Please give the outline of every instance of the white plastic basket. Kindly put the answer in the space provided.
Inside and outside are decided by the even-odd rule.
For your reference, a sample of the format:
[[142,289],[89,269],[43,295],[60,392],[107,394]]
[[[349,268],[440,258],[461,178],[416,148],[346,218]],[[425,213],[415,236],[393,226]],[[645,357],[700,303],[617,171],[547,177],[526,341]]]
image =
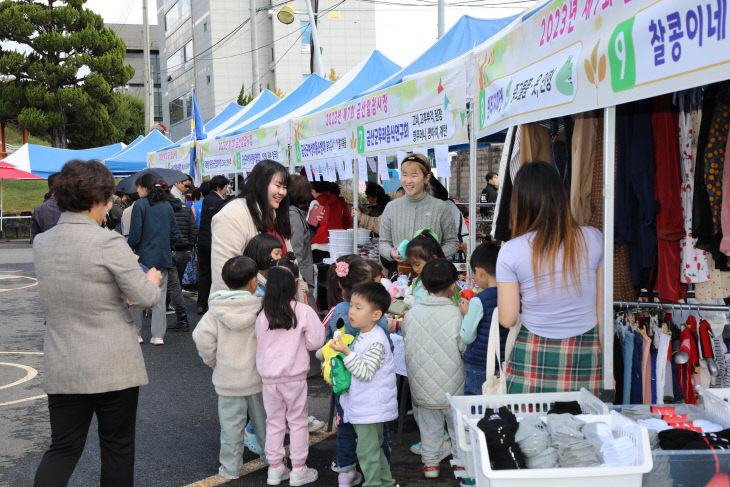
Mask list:
[[522,413],[539,413],[546,414],[556,401],[578,401],[584,414],[592,414],[605,415],[609,414],[609,407],[585,389],[571,392],[522,394],[463,396],[455,396],[447,395],[453,414],[455,436],[452,440],[457,455],[451,463],[465,468],[466,477],[474,478],[474,465],[472,459],[472,445],[464,421],[465,417],[477,422],[484,416],[485,409],[506,406],[515,414]]
[[648,435],[646,428],[615,412],[605,415],[580,415],[580,419],[586,422],[602,422],[607,423],[616,437],[630,437],[636,448],[636,457],[633,466],[535,469],[503,470],[492,470],[484,434],[473,419],[466,418],[465,423],[472,442],[475,446],[472,451],[475,467],[475,477],[477,487],[518,487],[541,486],[580,487],[642,487],[642,475],[652,470],[653,464]]
[[717,388],[707,389],[698,385],[696,388],[700,395],[702,400],[702,406],[709,414],[718,418],[730,418],[730,388]]

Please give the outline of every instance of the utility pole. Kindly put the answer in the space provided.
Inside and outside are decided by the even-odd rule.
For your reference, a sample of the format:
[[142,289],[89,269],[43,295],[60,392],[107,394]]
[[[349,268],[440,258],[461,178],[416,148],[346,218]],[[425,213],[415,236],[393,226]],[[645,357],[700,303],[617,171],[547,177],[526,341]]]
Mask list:
[[252,78],[252,92],[254,97],[259,96],[259,68],[258,63],[257,40],[256,6],[255,0],[249,0],[250,12],[250,18],[249,22],[251,25],[250,29],[251,33]]
[[445,4],[445,0],[438,0],[438,33],[437,38],[439,39],[443,36],[444,32]]
[[[315,51],[313,45],[313,36],[310,35],[310,73],[315,73],[315,64],[314,60],[315,56]],[[319,7],[318,9],[319,0],[312,0],[314,3],[313,11],[314,15],[314,29],[318,28],[318,15]]]
[[144,134],[146,135],[152,125],[154,118],[154,106],[152,94],[153,90],[152,87],[153,85],[151,77],[150,47],[149,28],[148,9],[147,0],[142,0],[143,8],[143,37],[144,47],[143,51],[144,55],[144,95],[145,117],[145,123]]
[[321,76],[325,76],[324,69],[322,64],[321,55],[317,30],[316,23],[311,1],[309,0],[305,0],[311,28],[311,37],[312,47],[314,50],[314,60],[317,74]]

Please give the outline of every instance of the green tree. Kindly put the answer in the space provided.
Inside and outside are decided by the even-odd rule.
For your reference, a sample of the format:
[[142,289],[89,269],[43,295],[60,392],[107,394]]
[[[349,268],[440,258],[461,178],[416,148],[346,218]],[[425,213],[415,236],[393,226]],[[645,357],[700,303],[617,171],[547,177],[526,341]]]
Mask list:
[[237,104],[241,106],[245,106],[249,104],[254,98],[253,94],[251,92],[247,93],[246,92],[245,84],[242,84],[242,86],[237,100]]
[[0,75],[5,81],[0,83],[0,120],[17,120],[18,124],[36,135],[48,134],[54,147],[84,147],[105,145],[125,139],[132,124],[124,115],[134,112],[122,94],[113,92],[113,87],[125,85],[134,74],[134,68],[124,64],[126,45],[111,30],[104,27],[103,19],[97,14],[83,7],[86,0],[47,0],[42,3],[31,0],[15,1],[5,0],[0,3],[0,41],[5,41],[0,51]]

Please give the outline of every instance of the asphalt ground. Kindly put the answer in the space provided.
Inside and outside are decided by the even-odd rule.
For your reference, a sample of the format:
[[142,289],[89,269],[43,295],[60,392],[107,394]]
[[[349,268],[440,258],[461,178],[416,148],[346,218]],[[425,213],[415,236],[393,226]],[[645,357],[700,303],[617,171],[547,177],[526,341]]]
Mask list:
[[[135,484],[139,486],[229,486],[266,486],[266,467],[247,450],[244,456],[244,476],[237,480],[227,482],[216,474],[218,468],[219,428],[217,414],[217,397],[211,383],[211,372],[198,357],[190,333],[167,333],[163,347],[142,346],[150,384],[140,389],[136,436]],[[16,487],[32,485],[34,474],[43,453],[50,443],[50,429],[46,399],[42,389],[44,317],[36,286],[30,244],[0,242],[0,486]],[[408,452],[408,445],[418,441],[417,427],[410,416],[405,420],[403,438],[400,444],[392,444],[393,460],[391,470],[399,485],[457,486],[447,461],[442,462],[441,479],[426,480],[422,476],[420,458]],[[337,475],[328,468],[335,456],[336,436],[323,431],[311,435],[308,465],[319,470],[319,480],[311,485],[322,486],[337,485]],[[69,483],[73,486],[93,486],[99,483],[100,459],[96,424],[93,420],[84,452]],[[309,412],[323,421],[327,420],[331,389],[314,373],[309,380]],[[194,300],[186,299],[192,326],[198,322]],[[142,335],[149,341],[149,323]]]

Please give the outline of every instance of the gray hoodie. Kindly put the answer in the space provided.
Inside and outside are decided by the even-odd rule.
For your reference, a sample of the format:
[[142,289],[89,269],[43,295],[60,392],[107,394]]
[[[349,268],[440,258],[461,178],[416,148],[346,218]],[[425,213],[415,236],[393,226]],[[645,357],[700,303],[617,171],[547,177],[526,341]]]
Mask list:
[[256,367],[256,354],[257,342],[254,325],[262,304],[262,300],[245,291],[224,291],[210,297],[209,308],[196,327],[192,335],[198,351],[205,364],[213,368],[212,380],[218,396],[247,396],[262,392],[262,381]]

